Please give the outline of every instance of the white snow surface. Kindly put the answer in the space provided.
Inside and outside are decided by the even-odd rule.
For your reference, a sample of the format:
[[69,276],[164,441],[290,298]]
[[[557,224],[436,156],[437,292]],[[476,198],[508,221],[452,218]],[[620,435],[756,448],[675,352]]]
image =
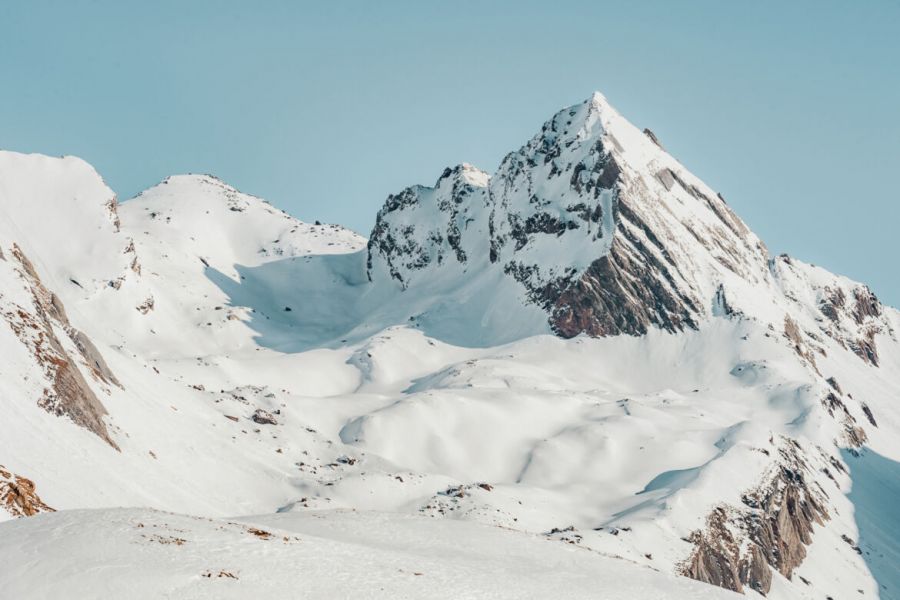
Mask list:
[[[0,555],[6,570],[14,569],[21,577],[4,583],[4,592],[11,598],[126,598],[137,600],[164,598],[195,599],[265,598],[446,598],[448,593],[459,598],[544,598],[561,594],[568,598],[728,599],[740,596],[590,551],[546,540],[542,537],[473,523],[396,514],[340,511],[277,514],[236,520],[216,520],[143,509],[68,510],[6,525]],[[44,581],[35,595],[35,582]],[[84,554],[85,544],[94,550]]]
[[[861,556],[841,536],[858,539],[849,475],[832,466],[848,445],[846,422],[863,427],[871,451],[900,462],[900,351],[897,310],[860,315],[853,304],[866,287],[795,259],[771,257],[753,233],[721,234],[742,263],[727,269],[717,258],[724,246],[703,246],[681,226],[712,235],[724,226],[684,190],[670,193],[663,166],[713,199],[716,195],[598,96],[557,114],[562,162],[593,160],[592,141],[603,137],[631,185],[647,196],[646,214],[668,233],[685,285],[706,303],[697,330],[563,340],[550,334],[545,312],[490,260],[490,212],[500,206],[527,217],[532,195],[558,204],[572,200],[544,161],[531,172],[521,166],[543,146],[549,126],[490,175],[467,164],[448,170],[433,188],[409,188],[406,206],[388,214],[392,230],[408,229],[419,248],[367,265],[366,239],[340,226],[306,224],[210,176],[178,175],[119,205],[98,174],[80,159],[0,152],[0,313],[37,310],[13,246],[30,260],[45,286],[64,304],[71,325],[93,341],[120,386],[93,377],[88,360],[74,360],[109,415],[103,417],[118,450],[90,431],[37,405],[50,380],[14,328],[0,323],[0,466],[33,481],[42,501],[59,512],[18,519],[0,511],[0,591],[17,598],[471,597],[727,598],[734,594],[677,575],[694,548],[687,540],[717,505],[742,506],[742,496],[770,472],[781,440],[796,439],[811,467],[809,478],[826,493],[832,518],[816,529],[805,561],[790,580],[776,573],[769,598],[896,597],[900,591],[881,589]],[[599,195],[603,218],[576,235],[534,236],[518,252],[510,242],[497,248],[501,257],[536,265],[539,279],[583,269],[608,250],[614,235],[612,199]],[[826,378],[837,380],[845,412],[830,415],[821,401],[833,389]],[[877,366],[853,350],[868,335],[877,349]],[[446,236],[448,218],[459,225],[463,262]],[[846,301],[831,320],[821,307],[840,290]],[[57,323],[55,331],[72,357],[78,353]],[[275,425],[253,421],[257,409],[272,415]],[[410,256],[421,258],[425,268],[408,268]],[[786,321],[795,323],[800,337],[788,336]]]

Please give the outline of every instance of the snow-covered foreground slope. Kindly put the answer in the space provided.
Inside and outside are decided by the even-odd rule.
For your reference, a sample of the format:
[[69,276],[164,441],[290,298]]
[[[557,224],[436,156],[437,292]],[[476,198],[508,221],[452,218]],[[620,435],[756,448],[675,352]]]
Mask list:
[[470,523],[394,514],[358,512],[283,514],[233,520],[215,520],[142,509],[115,509],[99,511],[66,511],[5,525],[0,557],[5,567],[0,579],[9,598],[127,598],[131,599],[322,598],[471,598],[648,598],[671,599],[730,598],[738,596],[723,590],[714,593],[707,586],[576,547],[553,543],[532,535]]
[[0,152],[0,419],[0,518],[32,517],[0,524],[0,589],[22,592],[18,597],[136,597],[282,597],[403,596],[524,597],[549,595],[617,598],[729,595],[706,585],[775,598],[900,597],[889,563],[900,551],[895,537],[873,533],[900,520],[891,504],[873,501],[874,477],[895,478],[900,457],[900,313],[882,305],[865,286],[786,256],[773,257],[718,196],[664,151],[653,135],[634,128],[599,95],[558,113],[491,175],[465,164],[445,171],[432,189],[417,185],[387,199],[369,241],[339,226],[306,224],[209,176],[174,176],[121,205],[92,168],[80,160]]

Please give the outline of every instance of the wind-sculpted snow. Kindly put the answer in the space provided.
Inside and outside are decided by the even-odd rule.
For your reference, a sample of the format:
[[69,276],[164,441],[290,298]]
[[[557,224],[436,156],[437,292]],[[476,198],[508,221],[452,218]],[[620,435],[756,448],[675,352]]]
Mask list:
[[[900,318],[865,286],[787,256],[773,258],[720,197],[667,154],[654,136],[630,125],[600,95],[555,114],[531,140],[505,158],[492,176],[467,164],[445,170],[433,187],[415,186],[387,198],[369,240],[339,226],[304,223],[210,176],[174,176],[120,205],[93,169],[78,159],[0,153],[0,493],[3,518],[59,510],[2,525],[0,589],[37,597],[114,595],[139,580],[147,596],[230,597],[369,595],[516,597],[559,595],[612,598],[734,596],[705,584],[776,598],[874,597],[885,580],[883,562],[860,555],[856,548],[879,548],[867,517],[884,513],[853,480],[868,452],[900,460]],[[96,557],[71,549],[97,546]]]

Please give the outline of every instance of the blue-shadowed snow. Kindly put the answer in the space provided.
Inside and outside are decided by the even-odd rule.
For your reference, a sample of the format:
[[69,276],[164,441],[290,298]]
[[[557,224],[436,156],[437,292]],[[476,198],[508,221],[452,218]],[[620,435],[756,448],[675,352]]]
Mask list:
[[845,450],[842,455],[849,468],[853,484],[848,496],[853,504],[854,516],[859,533],[858,545],[865,561],[877,583],[881,600],[900,600],[900,463],[889,459],[871,450],[864,450],[858,457]]

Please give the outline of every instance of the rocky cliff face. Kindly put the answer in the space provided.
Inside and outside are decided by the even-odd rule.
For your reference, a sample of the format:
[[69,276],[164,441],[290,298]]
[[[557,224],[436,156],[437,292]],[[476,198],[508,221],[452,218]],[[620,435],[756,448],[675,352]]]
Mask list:
[[0,464],[0,505],[11,517],[26,517],[45,512],[54,512],[54,509],[43,502],[37,493],[35,484],[31,480],[11,472]]
[[810,329],[805,336],[813,345],[824,336],[833,340],[844,349],[849,350],[866,363],[877,367],[879,363],[877,336],[884,335],[896,340],[896,333],[885,313],[883,305],[867,286],[834,275],[820,268],[805,264],[784,255],[773,260],[773,273],[785,297],[796,310],[803,313],[811,323]]
[[724,282],[740,290],[768,279],[767,250],[717,194],[689,173],[663,150],[656,140],[628,123],[598,93],[586,101],[558,112],[525,146],[507,156],[492,177],[467,165],[447,170],[433,188],[409,188],[387,200],[369,240],[368,271],[370,280],[377,282],[383,271],[406,290],[423,271],[442,269],[447,277],[474,259],[480,268],[493,270],[518,283],[523,302],[538,306],[546,312],[549,328],[567,338],[583,332],[595,336],[645,333],[651,326],[673,331],[693,328],[711,312],[716,288]]
[[[730,209],[723,197],[694,176],[664,150],[655,136],[630,125],[599,93],[584,102],[557,112],[527,144],[505,157],[493,176],[466,164],[445,171],[432,188],[416,186],[389,197],[379,214],[368,244],[366,269],[369,281],[381,288],[393,287],[412,296],[428,295],[437,281],[442,282],[441,299],[464,287],[466,299],[478,295],[478,286],[512,291],[486,296],[463,327],[483,328],[486,316],[499,310],[533,320],[534,308],[544,313],[547,329],[563,337],[627,335],[642,335],[652,328],[675,332],[694,328],[727,308],[729,316],[756,319],[784,331],[801,356],[814,367],[823,350],[823,335],[874,367],[879,364],[877,335],[896,336],[877,299],[868,288],[785,256],[770,258],[765,246]],[[404,298],[386,294],[392,304],[404,304]]]
[[31,300],[29,304],[11,302],[5,298],[0,299],[0,313],[21,343],[33,354],[36,365],[42,370],[46,383],[37,402],[40,407],[53,414],[66,417],[97,435],[115,448],[119,449],[110,436],[103,418],[108,412],[81,372],[83,367],[99,384],[121,386],[118,381],[89,337],[71,325],[62,302],[58,296],[45,287],[33,265],[15,243],[10,252],[13,267]]
[[808,463],[804,449],[794,440],[781,439],[773,464],[758,486],[742,494],[742,506],[718,505],[708,517],[705,529],[693,533],[690,539],[696,545],[693,554],[680,568],[686,576],[741,593],[747,587],[765,596],[770,590],[773,570],[790,579],[794,571],[804,560],[816,526],[822,526],[829,518],[826,495],[816,480],[817,472]]
[[448,270],[465,271],[472,265],[483,266],[487,247],[487,210],[489,206],[488,175],[469,164],[445,170],[432,189],[420,186],[411,187],[389,197],[379,212],[367,246],[367,276],[371,282],[386,274],[404,289],[413,284],[417,273],[427,269],[443,268]]

